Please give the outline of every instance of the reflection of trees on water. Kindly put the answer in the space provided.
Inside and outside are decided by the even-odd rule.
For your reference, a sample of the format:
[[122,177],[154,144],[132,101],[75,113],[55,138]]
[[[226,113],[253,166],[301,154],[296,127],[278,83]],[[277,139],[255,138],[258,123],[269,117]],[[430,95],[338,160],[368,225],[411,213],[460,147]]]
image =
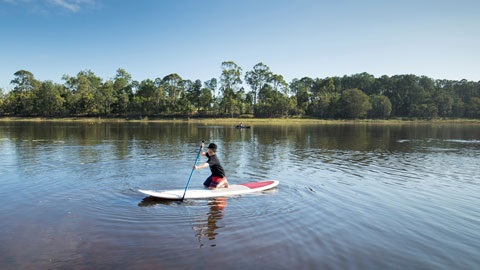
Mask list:
[[419,138],[451,138],[465,135],[460,133],[473,129],[465,126],[458,128],[447,125],[413,124],[393,124],[353,123],[322,124],[302,124],[262,125],[254,126],[251,131],[251,137],[245,139],[241,147],[233,148],[228,152],[227,164],[233,164],[231,171],[241,177],[249,177],[248,180],[257,180],[266,178],[270,175],[275,174],[274,170],[280,166],[287,166],[291,163],[302,163],[319,167],[322,162],[342,162],[348,160],[368,164],[372,155],[364,155],[364,153],[374,153],[373,156],[388,157],[389,153],[398,151],[408,153],[416,150],[413,145],[397,143],[401,140]]
[[[227,204],[227,198],[216,198],[208,203],[210,210],[207,214],[206,219],[202,219],[196,220],[196,226],[193,227],[193,229],[200,245],[202,247],[209,241],[214,241],[218,233],[218,229],[222,228],[223,226],[218,225],[218,221],[220,221],[223,217],[223,211]],[[210,246],[215,248],[216,244],[215,243],[211,243]]]
[[[15,146],[14,151],[19,160],[37,160],[51,166],[106,163],[108,170],[119,171],[118,175],[130,175],[134,170],[136,175],[150,171],[154,173],[171,173],[171,167],[188,172],[201,140],[212,141],[219,145],[219,156],[233,183],[257,180],[261,180],[268,176],[277,165],[286,165],[290,162],[330,161],[330,157],[335,158],[357,152],[389,153],[393,151],[409,152],[416,151],[414,146],[399,141],[429,138],[443,140],[463,138],[468,139],[478,139],[478,126],[472,125],[415,123],[387,124],[364,123],[304,124],[253,125],[249,130],[240,130],[228,125],[210,126],[196,123],[112,122],[74,122],[12,122],[0,124],[1,134]],[[159,165],[152,169],[152,159]]]

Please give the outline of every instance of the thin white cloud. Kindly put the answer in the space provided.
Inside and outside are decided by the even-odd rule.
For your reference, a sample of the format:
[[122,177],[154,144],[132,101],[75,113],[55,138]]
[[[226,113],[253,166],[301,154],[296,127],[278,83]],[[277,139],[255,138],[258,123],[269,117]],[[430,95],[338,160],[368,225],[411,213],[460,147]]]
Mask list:
[[93,0],[47,0],[53,4],[66,9],[72,12],[77,12],[81,10],[82,8],[86,7],[90,7],[94,5],[95,4]]
[[44,12],[53,6],[75,13],[87,8],[95,8],[98,0],[1,0],[0,2],[6,3],[8,4],[25,6],[31,10],[36,11],[42,11]]
[[73,12],[75,12],[79,11],[80,7],[78,4],[70,2],[63,0],[51,0],[52,3],[59,6],[64,8]]
[[9,4],[29,4],[35,2],[34,0],[3,0],[1,1]]

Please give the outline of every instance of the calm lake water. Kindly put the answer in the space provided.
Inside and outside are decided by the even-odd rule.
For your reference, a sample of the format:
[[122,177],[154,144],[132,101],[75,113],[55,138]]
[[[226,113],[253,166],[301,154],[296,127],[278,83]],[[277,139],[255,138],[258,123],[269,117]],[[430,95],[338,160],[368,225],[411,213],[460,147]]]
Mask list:
[[[438,124],[367,125],[363,124],[295,125],[253,125],[251,129],[238,130],[231,126],[190,123],[46,123],[0,122],[0,269],[480,269],[480,125]],[[271,179],[280,180],[278,188],[264,193],[216,200],[187,200],[183,202],[170,202],[144,197],[137,189],[184,189],[202,139],[218,144],[218,155],[226,170],[230,184]],[[208,169],[193,173],[190,188],[200,188],[209,173]]]

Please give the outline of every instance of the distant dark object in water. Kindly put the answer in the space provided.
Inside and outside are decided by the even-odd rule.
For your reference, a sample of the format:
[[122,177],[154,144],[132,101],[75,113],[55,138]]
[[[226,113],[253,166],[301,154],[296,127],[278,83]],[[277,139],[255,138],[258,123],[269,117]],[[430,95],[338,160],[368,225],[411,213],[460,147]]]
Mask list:
[[248,129],[251,127],[249,126],[242,126],[244,125],[240,126],[242,125],[237,125],[236,128],[241,129],[245,128]]

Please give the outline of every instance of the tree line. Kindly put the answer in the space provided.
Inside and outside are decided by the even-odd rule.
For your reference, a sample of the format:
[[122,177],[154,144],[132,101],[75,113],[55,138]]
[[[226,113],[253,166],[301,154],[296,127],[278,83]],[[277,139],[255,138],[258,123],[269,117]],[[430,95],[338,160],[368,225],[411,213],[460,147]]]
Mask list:
[[5,92],[0,88],[0,115],[11,116],[67,117],[72,116],[137,117],[169,117],[173,116],[204,117],[240,117],[244,116],[257,117],[310,117],[326,119],[388,118],[395,117],[434,118],[480,118],[480,82],[447,80],[435,80],[425,76],[408,75],[382,76],[376,79],[372,74],[362,73],[339,77],[313,78],[306,77],[286,82],[282,75],[273,73],[267,65],[259,63],[243,74],[242,68],[232,61],[222,62],[220,77],[205,81],[184,79],[175,73],[159,78],[136,81],[123,69],[118,69],[114,78],[105,80],[97,76],[90,70],[81,71],[75,76],[63,75],[64,84],[37,80],[31,72],[24,70],[15,71],[11,91]]

